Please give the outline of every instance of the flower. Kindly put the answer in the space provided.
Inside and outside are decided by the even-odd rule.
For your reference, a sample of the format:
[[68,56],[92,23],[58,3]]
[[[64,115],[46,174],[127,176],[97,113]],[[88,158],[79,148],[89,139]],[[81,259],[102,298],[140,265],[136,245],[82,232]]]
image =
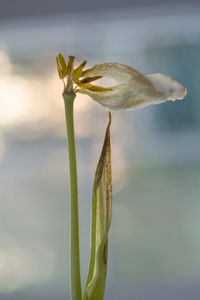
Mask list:
[[[74,93],[79,91],[81,90],[76,90],[78,86],[88,90],[101,92],[105,92],[112,91],[112,88],[105,88],[96,86],[91,84],[91,82],[101,78],[103,77],[101,76],[86,77],[81,80],[79,80],[83,75],[83,69],[87,62],[87,61],[82,62],[75,70],[74,67],[74,61],[75,57],[73,56],[69,56],[69,59],[67,64],[62,54],[59,54],[56,58],[57,69],[60,79],[62,79],[64,84],[64,93]],[[68,80],[64,81],[65,77]],[[75,83],[75,88],[74,86]]]
[[85,88],[80,89],[79,93],[87,94],[96,101],[109,109],[115,110],[132,109],[141,108],[152,104],[156,104],[171,100],[174,101],[177,99],[183,99],[188,91],[179,83],[170,76],[158,73],[148,74],[143,74],[132,68],[126,65],[115,63],[104,63],[96,65],[82,74],[83,77],[94,76],[103,76],[115,79],[121,82],[122,84],[112,87],[110,91],[103,92],[95,91]]
[[[143,74],[132,68],[126,65],[115,63],[106,63],[98,64],[91,68],[85,71],[82,71],[87,61],[85,61],[76,69],[72,72],[73,81],[76,85],[74,91],[84,94],[89,95],[91,98],[110,110],[114,110],[135,109],[144,107],[149,105],[162,103],[169,100],[174,101],[178,99],[182,99],[187,95],[187,90],[178,82],[168,75],[157,73],[149,73]],[[92,85],[91,82],[103,77],[108,77],[120,81],[120,84],[113,87],[108,88]],[[63,58],[60,53],[57,59],[60,63],[58,70],[59,75],[61,79],[68,76],[69,72],[63,62]],[[66,92],[66,85],[64,90]],[[69,62],[68,64],[68,70],[69,68]]]

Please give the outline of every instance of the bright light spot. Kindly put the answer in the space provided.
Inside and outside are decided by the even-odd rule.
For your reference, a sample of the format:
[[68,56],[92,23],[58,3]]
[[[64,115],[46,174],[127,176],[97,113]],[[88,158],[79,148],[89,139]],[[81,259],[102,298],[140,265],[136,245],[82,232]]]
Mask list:
[[0,78],[0,89],[1,93],[0,102],[0,123],[4,125],[7,125],[21,121],[24,114],[25,115],[26,114],[29,108],[30,104],[30,94],[31,92],[29,87],[27,83],[22,79],[15,76],[16,77],[10,76],[6,76],[8,77]]
[[5,76],[5,75],[10,73],[11,69],[11,65],[9,57],[6,52],[2,51],[0,51],[0,67],[1,65],[0,72],[0,76],[3,76],[1,75]]
[[3,61],[3,69],[5,72],[2,71],[2,65],[0,72],[0,89],[1,93],[0,102],[0,125],[4,126],[15,126],[19,124],[37,122],[41,120],[43,125],[55,122],[59,123],[60,121],[61,112],[63,112],[62,99],[61,93],[59,91],[58,79],[51,75],[46,78],[39,77],[39,78],[33,76],[29,77],[21,75],[16,75],[12,67],[12,65],[6,53],[0,52],[0,62]]
[[17,289],[36,284],[46,281],[50,276],[52,272],[53,268],[54,259],[52,253],[48,248],[41,244],[35,245],[30,245],[27,248],[23,246],[11,243],[10,245],[1,246],[0,253],[0,292],[7,293]]

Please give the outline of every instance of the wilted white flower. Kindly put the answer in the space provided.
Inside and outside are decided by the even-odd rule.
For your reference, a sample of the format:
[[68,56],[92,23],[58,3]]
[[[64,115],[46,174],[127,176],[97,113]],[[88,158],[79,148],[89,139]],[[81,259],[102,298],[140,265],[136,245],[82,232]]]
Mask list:
[[187,93],[187,90],[180,83],[176,81],[170,76],[158,73],[148,74],[143,74],[132,68],[126,65],[115,63],[105,63],[101,64],[98,64],[82,73],[82,77],[104,76],[115,79],[122,83],[105,91],[100,91],[88,88],[83,86],[82,88],[78,90],[79,93],[86,94],[93,98],[93,99],[109,109],[114,110],[132,109],[141,108],[153,104],[158,104],[169,100],[174,101],[177,99],[183,99]]
[[[74,68],[74,57],[70,56],[67,64],[61,53],[56,57],[58,73],[64,84],[64,93],[75,93],[77,92],[88,95],[103,106],[111,110],[137,109],[153,104],[158,104],[169,100],[174,101],[178,99],[183,99],[187,93],[187,90],[180,83],[176,81],[170,76],[158,73],[148,74],[149,73],[143,74],[132,68],[126,65],[115,63],[107,63],[99,64],[85,71],[83,71],[84,66],[85,68],[86,60],[75,69]],[[113,87],[107,88],[91,84],[91,82],[103,77],[107,77],[118,80],[120,84]],[[65,83],[64,79],[68,79]]]

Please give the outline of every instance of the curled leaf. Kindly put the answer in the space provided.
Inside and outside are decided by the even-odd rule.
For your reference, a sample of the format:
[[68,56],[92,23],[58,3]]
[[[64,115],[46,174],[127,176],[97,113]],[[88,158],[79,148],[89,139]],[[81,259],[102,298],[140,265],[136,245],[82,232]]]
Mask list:
[[91,235],[91,244],[90,263],[88,275],[83,300],[103,300],[106,279],[107,269],[108,241],[108,233],[110,225],[112,212],[112,187],[111,164],[111,156],[110,135],[111,115],[109,112],[109,122],[107,127],[105,136],[104,143],[98,164],[96,170],[93,188],[92,205]]

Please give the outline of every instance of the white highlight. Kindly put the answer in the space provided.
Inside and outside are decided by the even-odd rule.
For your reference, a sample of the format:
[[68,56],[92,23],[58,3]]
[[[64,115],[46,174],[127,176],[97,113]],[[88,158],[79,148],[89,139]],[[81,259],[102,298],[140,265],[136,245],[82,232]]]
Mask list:
[[0,293],[7,293],[17,289],[36,284],[46,281],[50,276],[53,270],[54,258],[52,252],[45,245],[39,244],[34,244],[27,246],[22,245],[15,243],[9,243],[0,247]]

